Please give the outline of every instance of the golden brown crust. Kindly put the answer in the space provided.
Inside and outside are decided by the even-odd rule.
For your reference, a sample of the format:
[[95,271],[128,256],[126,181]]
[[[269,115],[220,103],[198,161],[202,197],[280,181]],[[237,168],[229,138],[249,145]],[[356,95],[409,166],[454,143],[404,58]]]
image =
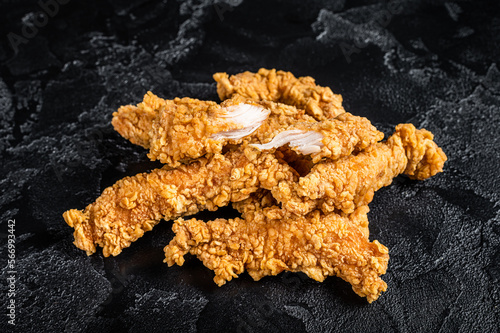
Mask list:
[[401,139],[408,161],[404,173],[413,179],[423,180],[435,175],[443,170],[443,166],[447,158],[441,148],[439,148],[433,140],[434,137],[432,133],[424,129],[417,130],[412,124],[401,124],[396,127],[396,132]]
[[320,152],[311,154],[312,163],[318,163],[323,159],[336,160],[341,157],[348,156],[355,151],[362,151],[375,143],[383,139],[384,134],[376,129],[369,120],[363,117],[355,116],[349,113],[343,113],[336,118],[314,123],[297,123],[287,129],[298,129],[306,131],[314,131],[323,134],[323,138],[322,142],[324,145]]
[[139,145],[149,150],[150,140],[149,131],[151,130],[153,122],[157,116],[157,110],[131,105],[120,106],[117,112],[113,113],[112,125],[119,134],[134,144]]
[[165,261],[169,266],[184,264],[184,255],[190,253],[197,256],[204,265],[215,272],[214,281],[220,286],[241,274],[246,269],[255,281],[267,275],[277,275],[283,271],[302,272],[321,283],[327,276],[335,275],[352,284],[353,290],[359,295],[371,302],[377,299],[388,286],[379,276],[385,273],[389,256],[387,248],[376,241],[370,243],[364,227],[368,224],[367,218],[368,206],[361,206],[347,218],[334,213],[324,215],[317,211],[312,212],[305,216],[288,215],[277,206],[261,207],[259,202],[249,198],[243,205],[249,206],[245,213],[245,219],[238,218],[229,220],[219,219],[205,223],[195,219],[188,220],[178,219],[172,228],[176,235],[169,245],[165,247]]
[[[158,160],[173,167],[179,166],[181,161],[189,161],[210,154],[220,153],[226,144],[240,144],[244,140],[256,142],[267,139],[278,129],[287,127],[298,121],[311,122],[315,120],[306,115],[304,111],[291,106],[269,102],[254,103],[238,96],[219,104],[209,101],[203,101],[190,98],[177,98],[173,100],[165,100],[149,92],[145,96],[143,102],[135,106],[130,105],[121,107],[118,111],[114,113],[112,123],[116,131],[125,138],[150,150],[149,157],[153,160]],[[222,112],[222,108],[242,103],[258,105],[270,111],[270,115],[261,127],[249,137],[238,139],[211,139],[212,135],[229,130],[241,128],[243,126],[226,121],[219,117]]]
[[166,167],[119,180],[112,186],[105,189],[102,194],[94,203],[87,206],[84,211],[72,209],[64,213],[63,216],[68,225],[74,228],[75,245],[90,255],[96,251],[95,245],[103,247],[104,256],[117,255],[163,219],[167,220],[194,213],[204,209],[214,210],[231,202],[241,201],[261,187],[271,188],[281,181],[285,180],[293,182],[295,174],[288,165],[282,164],[271,154],[264,154],[254,157],[251,162],[242,152],[234,151],[223,156],[218,154],[209,159],[201,159],[188,165],[183,165],[176,169]]
[[[186,98],[170,100],[164,100],[149,92],[138,106],[124,106],[114,113],[113,125],[120,134],[134,143],[139,144],[150,149],[149,157],[153,160],[158,160],[172,167],[180,165],[182,161],[189,161],[203,156],[222,152],[224,145],[233,144],[268,143],[280,132],[292,130],[314,131],[322,134],[324,147],[320,151],[311,156],[314,164],[323,158],[336,159],[350,154],[354,149],[361,150],[382,139],[383,135],[365,118],[345,113],[334,119],[317,122],[304,111],[288,105],[267,101],[253,102],[237,95],[219,105],[213,102]],[[223,108],[243,103],[259,105],[271,113],[255,132],[239,139],[213,139],[211,135],[242,127],[228,122],[222,122],[219,116]]]
[[317,120],[332,119],[344,112],[341,95],[334,94],[329,87],[322,87],[315,84],[315,80],[310,76],[296,78],[292,73],[283,71],[270,70],[262,68],[256,73],[246,72],[230,76],[225,73],[217,73],[213,75],[214,79],[217,83],[217,91],[221,101],[237,95],[256,101],[266,100],[288,104],[304,110]]
[[[123,137],[150,150],[149,157],[153,160],[158,160],[173,167],[180,165],[179,160],[192,160],[207,154],[221,152],[224,141],[208,140],[212,134],[227,130],[241,128],[241,126],[230,121],[221,121],[217,114],[222,112],[221,106],[215,102],[205,101],[189,98],[176,98],[172,100],[165,100],[149,92],[145,96],[143,102],[135,106],[122,106],[118,111],[114,113],[112,123],[116,131],[120,133]],[[241,102],[241,100],[227,101],[226,106]]]
[[[220,177],[230,170],[231,165],[222,158],[215,158],[211,161],[202,160],[172,171],[167,168],[153,170],[152,172],[140,174],[120,180],[112,186],[105,189],[100,197],[92,204],[88,205],[84,211],[72,210],[65,212],[63,216],[68,224],[75,229],[74,237],[76,247],[86,251],[88,255],[95,253],[95,244],[103,247],[103,256],[117,255],[126,247],[143,235],[144,231],[149,231],[163,218],[169,219],[198,212],[201,208],[214,210],[219,206],[227,204],[229,187]],[[219,183],[216,188],[204,189],[210,183]],[[192,179],[190,174],[196,170],[198,178]]]
[[[283,205],[283,209],[296,214],[306,214],[317,208],[327,213],[339,210],[349,213],[371,201],[376,190],[391,183],[393,178],[401,173],[406,172],[421,178],[441,170],[446,157],[430,138],[428,132],[416,130],[413,125],[399,125],[396,132],[386,143],[377,143],[354,155],[344,157],[336,161],[328,160],[315,165],[306,176],[300,177],[280,152],[263,153],[249,147],[240,151],[231,151],[224,155],[216,154],[213,158],[200,160],[173,170],[167,167],[155,170],[150,173],[124,178],[111,187],[106,189],[94,204],[90,205],[82,212],[75,210],[68,211],[64,216],[67,223],[75,229],[75,244],[89,254],[95,251],[95,244],[102,246],[105,256],[118,254],[162,219],[171,219],[205,209],[214,210],[218,207],[242,200],[260,188],[270,190],[273,196]],[[348,154],[357,146],[351,144]]]
[[396,128],[396,132],[385,142],[372,145],[360,153],[341,158],[335,161],[329,160],[316,164],[306,176],[300,178],[297,183],[291,183],[281,182],[272,192],[273,196],[282,203],[284,208],[296,214],[305,214],[319,207],[324,213],[339,210],[350,213],[360,206],[366,205],[371,202],[375,191],[392,183],[393,178],[400,174],[404,173],[419,179],[425,179],[442,170],[446,157],[440,148],[432,141],[427,130],[417,130],[412,124],[401,124]]

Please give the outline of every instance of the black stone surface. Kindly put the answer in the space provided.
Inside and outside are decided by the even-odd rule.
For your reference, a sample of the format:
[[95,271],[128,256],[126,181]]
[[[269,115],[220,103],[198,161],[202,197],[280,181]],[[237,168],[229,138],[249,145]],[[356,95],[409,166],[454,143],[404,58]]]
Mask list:
[[[288,1],[188,1],[108,0],[94,1],[42,0],[49,15],[39,16],[44,9],[36,1],[12,0],[0,4],[0,151],[1,317],[0,330],[27,332],[279,332],[499,332],[500,313],[500,176],[500,74],[497,62],[500,58],[500,6],[498,1]],[[146,151],[123,140],[110,126],[111,113],[121,105],[139,102],[147,89],[167,98],[182,96],[218,100],[211,75],[219,70],[232,73],[264,67],[277,68],[315,77],[319,83],[343,95],[346,110],[367,117],[388,134],[398,122],[409,122],[432,131],[449,158],[443,173],[421,183],[402,178],[378,192],[370,206],[371,237],[388,246],[391,257],[385,277],[389,290],[371,305],[354,294],[348,284],[333,276],[320,284],[299,274],[284,274],[254,282],[246,273],[219,289],[212,281],[213,273],[192,257],[182,268],[163,265],[163,247],[172,239],[171,222],[165,221],[115,258],[103,258],[101,253],[89,257],[72,245],[72,231],[60,216],[67,208],[83,208],[118,179],[157,167],[147,160]],[[15,296],[9,298],[8,236],[10,220],[15,220]],[[7,324],[10,300],[15,299],[15,326]],[[235,216],[229,208],[202,217]]]

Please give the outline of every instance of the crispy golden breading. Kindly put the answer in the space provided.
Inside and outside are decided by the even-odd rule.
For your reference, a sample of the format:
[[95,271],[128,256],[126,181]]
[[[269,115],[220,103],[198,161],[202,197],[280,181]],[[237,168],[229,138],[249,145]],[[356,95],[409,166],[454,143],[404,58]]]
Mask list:
[[120,135],[134,144],[139,145],[149,150],[150,142],[150,138],[149,133],[156,118],[158,114],[158,110],[146,106],[146,100],[151,100],[150,92],[145,95],[143,102],[136,106],[130,105],[121,106],[118,111],[113,113],[112,124],[114,128]]
[[445,154],[439,146],[433,141],[434,137],[432,133],[424,129],[417,130],[412,124],[399,124],[396,128],[395,136],[396,135],[400,137],[405,151],[408,162],[403,173],[412,179],[423,180],[443,171],[443,166],[447,158]]
[[276,188],[272,189],[273,196],[282,204],[284,209],[297,214],[305,214],[319,207],[324,213],[341,210],[347,213],[353,212],[356,207],[366,205],[371,202],[375,191],[390,184],[395,176],[403,173],[413,178],[422,180],[441,172],[447,155],[432,141],[432,135],[427,130],[417,130],[412,124],[402,124],[397,126],[395,132],[386,142],[374,144],[358,154],[345,157],[335,161],[329,160],[314,165],[310,173],[293,183],[281,182]]
[[[298,121],[314,123],[315,119],[305,114],[305,111],[285,104],[263,101],[254,102],[241,96],[236,96],[227,101],[223,102],[220,106],[216,103],[211,101],[205,101],[189,98],[177,98],[173,100],[166,100],[148,92],[137,106],[131,105],[121,106],[118,111],[113,113],[112,125],[117,132],[132,143],[137,144],[149,149],[153,138],[158,136],[158,133],[150,133],[153,129],[153,122],[159,118],[162,123],[157,126],[156,131],[168,132],[168,139],[171,145],[177,144],[175,135],[180,134],[184,136],[186,132],[193,137],[203,131],[206,138],[211,134],[229,129],[225,128],[216,129],[212,127],[210,133],[204,133],[208,130],[199,122],[206,124],[213,121],[212,117],[220,114],[220,108],[247,102],[262,106],[272,112],[264,127],[267,130],[261,130],[260,135],[271,135],[272,131],[283,126],[288,126]],[[168,130],[173,124],[177,128]],[[220,119],[215,118],[218,122]]]
[[[299,130],[308,133],[314,132],[322,134],[321,145],[318,152],[314,152],[309,154],[313,163],[317,163],[326,158],[330,160],[335,160],[341,157],[348,156],[355,151],[361,151],[383,139],[383,133],[379,131],[371,124],[369,120],[363,117],[355,116],[349,113],[343,113],[334,119],[330,119],[318,122],[297,122],[286,128],[281,129],[275,129],[272,137],[266,138],[262,137],[259,141],[264,143],[269,141],[278,134],[287,131],[292,131]],[[304,153],[290,146],[290,148],[300,154]],[[262,131],[268,131],[264,127]],[[250,139],[248,143],[254,143]]]
[[164,168],[122,179],[104,190],[101,196],[94,203],[87,206],[84,211],[73,209],[65,212],[63,216],[68,225],[74,228],[75,245],[90,255],[96,251],[96,245],[103,247],[104,256],[117,255],[125,248],[155,226],[162,219],[168,220],[197,212],[204,209],[213,210],[226,205],[231,201],[239,201],[245,199],[260,187],[271,188],[281,181],[285,180],[293,182],[296,175],[289,166],[280,162],[271,154],[262,154],[249,161],[243,152],[234,151],[223,155],[218,154],[209,159],[201,159],[188,165],[183,165],[176,169]]
[[237,218],[229,220],[219,219],[205,223],[196,219],[187,220],[177,219],[172,228],[176,235],[165,249],[165,261],[170,266],[175,264],[183,265],[185,254],[189,253],[197,256],[204,265],[215,272],[214,281],[220,286],[241,274],[246,269],[254,280],[258,280],[265,276],[278,274],[284,271],[303,272],[313,279],[321,282],[328,276],[334,275],[340,277],[351,284],[354,291],[372,303],[388,286],[379,276],[386,272],[389,257],[387,248],[377,241],[369,242],[367,232],[367,206],[360,207],[349,216],[341,216],[335,213],[325,215],[317,210],[303,216],[291,215],[287,214],[277,206],[263,207],[253,197],[237,205],[245,208],[244,219]]
[[231,118],[223,117],[228,114],[223,108],[244,102],[241,98],[227,101],[222,105],[209,101],[202,101],[190,98],[177,98],[173,100],[165,100],[156,96],[149,91],[145,96],[143,102],[134,107],[130,105],[121,107],[117,112],[113,113],[112,123],[116,131],[133,143],[150,149],[149,157],[153,160],[158,160],[173,167],[180,165],[179,161],[184,159],[189,160],[195,159],[209,153],[216,153],[222,150],[224,142],[209,138],[216,133],[244,128],[242,124],[234,123]]
[[[67,223],[75,229],[75,244],[89,254],[95,252],[95,243],[103,247],[104,256],[119,254],[123,248],[128,246],[162,219],[170,219],[197,212],[203,209],[215,209],[231,201],[237,201],[260,188],[273,189],[281,182],[294,183],[298,177],[298,173],[287,163],[285,154],[281,152],[262,153],[244,143],[239,151],[231,151],[224,156],[219,155],[173,170],[167,167],[121,180],[111,187],[107,188],[94,204],[89,205],[84,211],[70,210],[63,215]],[[319,153],[313,154],[311,162],[325,156],[334,157],[347,156],[354,150],[360,150],[381,139],[382,134],[362,118],[345,114],[345,120],[329,120],[325,122],[304,122],[293,124],[300,128],[316,130],[325,135],[324,141],[325,145]],[[267,122],[254,137],[262,140],[269,132],[273,122]],[[276,122],[287,123],[276,116]],[[222,194],[228,196],[224,200],[220,199]],[[347,121],[355,118],[360,118],[356,121]]]
[[[303,111],[292,106],[268,101],[251,102],[239,96],[223,102],[219,107],[217,103],[186,98],[170,100],[161,99],[149,92],[137,107],[131,106],[121,107],[114,115],[112,123],[117,131],[132,142],[150,149],[149,157],[153,160],[157,159],[173,167],[179,166],[180,161],[188,161],[209,154],[221,153],[225,145],[231,145],[255,143],[262,144],[270,142],[278,133],[290,131],[314,131],[322,135],[320,151],[311,154],[314,164],[323,158],[335,159],[348,155],[354,150],[361,150],[382,139],[383,135],[365,118],[345,113],[334,119],[317,122]],[[241,121],[237,124],[221,120],[222,108],[243,104],[256,105],[268,110],[269,114],[254,131],[235,134],[234,128],[254,126],[255,121],[250,118],[247,123]]]
[[[174,167],[180,165],[179,161],[188,161],[209,154],[220,153],[226,144],[240,144],[245,139],[257,142],[268,139],[277,129],[286,128],[299,121],[304,122],[315,122],[314,118],[306,115],[304,111],[291,106],[266,101],[258,102],[248,101],[240,96],[227,100],[220,104],[188,98],[165,100],[149,92],[145,96],[143,102],[135,106],[130,105],[121,107],[118,111],[114,113],[112,123],[116,131],[120,133],[123,137],[150,150],[149,157],[153,160],[157,160]],[[232,106],[246,104],[257,106],[264,109],[270,113],[263,121],[256,121],[252,118],[246,119],[240,114],[239,123],[233,123],[231,118],[224,113],[224,109]],[[257,125],[254,131],[246,135],[234,131],[246,127]]]
[[[285,210],[298,214],[306,214],[317,208],[332,213],[336,208],[348,213],[372,200],[374,191],[389,184],[395,176],[403,172],[425,178],[441,170],[445,157],[441,150],[431,141],[432,137],[426,130],[418,131],[411,125],[399,125],[395,134],[386,142],[369,145],[378,139],[377,131],[370,131],[366,142],[352,133],[336,136],[347,140],[336,142],[350,149],[339,149],[341,156],[346,156],[356,149],[367,149],[354,155],[342,158],[336,162],[329,160],[306,168],[313,168],[302,172],[306,176],[299,178],[300,172],[286,156],[286,151],[263,153],[249,147],[207,159],[173,170],[167,167],[124,179],[104,191],[94,204],[88,206],[85,211],[69,210],[64,216],[68,224],[75,228],[75,244],[89,254],[95,252],[95,244],[102,246],[104,255],[116,255],[162,219],[170,219],[194,213],[203,209],[212,209],[243,199],[260,188],[270,190],[276,199],[281,202]],[[313,122],[311,126],[324,123]],[[344,114],[346,118],[355,116]]]
[[333,93],[330,88],[316,85],[314,79],[308,76],[296,78],[292,73],[261,68],[257,73],[245,72],[230,76],[225,73],[217,73],[213,76],[217,84],[217,91],[221,101],[232,97],[237,94],[256,101],[267,100],[292,105],[298,108],[303,109],[317,120],[332,119],[344,112],[342,105],[342,96]]

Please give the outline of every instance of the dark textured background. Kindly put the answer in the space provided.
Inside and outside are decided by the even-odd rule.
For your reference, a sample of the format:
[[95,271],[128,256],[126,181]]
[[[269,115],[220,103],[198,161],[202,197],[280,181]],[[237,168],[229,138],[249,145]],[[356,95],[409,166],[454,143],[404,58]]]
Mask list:
[[[498,332],[500,293],[500,177],[500,73],[496,62],[500,57],[500,6],[498,1],[254,1],[117,1],[70,1],[34,30],[28,27],[41,8],[35,1],[2,1],[0,27],[0,164],[1,304],[1,331],[6,326],[7,282],[7,221],[16,220],[16,327],[19,332],[105,332],[109,331],[152,332],[228,331],[249,332]],[[83,208],[117,180],[158,166],[148,161],[144,150],[123,140],[110,126],[111,113],[123,104],[138,103],[148,89],[165,98],[180,96],[217,100],[216,87],[210,75],[218,71],[233,73],[262,67],[288,70],[299,76],[309,75],[343,96],[346,110],[369,118],[379,128],[389,134],[397,123],[408,122],[431,130],[449,158],[444,173],[420,183],[402,177],[377,193],[369,214],[371,237],[388,246],[391,257],[385,277],[389,290],[371,305],[354,294],[348,284],[333,276],[321,283],[290,273],[253,282],[246,273],[219,289],[212,281],[213,273],[193,257],[182,267],[169,268],[163,262],[163,247],[172,239],[171,222],[161,224],[115,258],[103,258],[101,253],[89,257],[72,245],[72,232],[60,215],[69,208]],[[24,38],[16,54],[8,38],[10,32]],[[235,216],[229,208],[203,217]]]

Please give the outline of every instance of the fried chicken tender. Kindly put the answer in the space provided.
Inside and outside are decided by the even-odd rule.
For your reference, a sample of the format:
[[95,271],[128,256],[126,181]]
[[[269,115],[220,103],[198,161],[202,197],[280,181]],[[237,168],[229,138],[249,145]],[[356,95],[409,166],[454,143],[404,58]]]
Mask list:
[[[211,132],[205,133],[207,124],[212,123],[220,124],[224,119],[230,121],[222,108],[247,103],[254,105],[258,105],[272,112],[266,123],[265,129],[272,130],[284,126],[288,126],[298,121],[307,122],[315,122],[315,118],[305,115],[305,111],[285,104],[262,101],[255,102],[238,95],[220,104],[210,101],[205,101],[189,98],[176,98],[172,100],[166,100],[148,92],[137,106],[131,105],[121,106],[118,111],[113,113],[112,125],[118,133],[131,142],[149,149],[158,133],[151,133],[155,121],[160,122],[154,130],[167,133],[170,145],[176,144],[175,137],[180,132],[184,137],[188,132],[188,141],[192,141],[195,136],[204,132],[203,138],[206,139],[211,135],[222,132],[230,127],[226,123],[226,128],[211,128]],[[246,126],[252,126],[251,118],[244,119],[240,118],[235,120],[245,120]],[[238,128],[244,125],[233,124]],[[269,133],[261,130],[260,133]]]
[[192,160],[208,154],[221,152],[225,141],[216,139],[215,134],[227,139],[243,137],[252,133],[266,120],[271,111],[251,101],[246,102],[241,98],[232,99],[224,102],[220,105],[210,101],[202,101],[190,98],[177,98],[173,100],[165,100],[148,92],[145,96],[143,102],[135,106],[123,106],[113,114],[112,125],[124,137],[134,143],[150,149],[149,157],[153,160],[158,160],[173,167],[179,166],[181,160]]
[[298,108],[303,109],[317,120],[332,119],[344,112],[341,95],[334,94],[329,87],[322,87],[315,84],[315,80],[310,76],[296,78],[292,73],[283,71],[270,70],[262,68],[256,73],[246,72],[230,76],[226,73],[217,73],[212,76],[217,83],[217,91],[221,100],[225,100],[237,94],[256,101],[267,100],[273,101],[295,106]]
[[[323,158],[337,159],[341,156],[348,156],[354,149],[361,150],[382,139],[383,135],[365,118],[346,113],[342,114],[336,118],[318,122],[301,110],[289,105],[267,101],[252,102],[238,95],[231,99],[223,102],[219,107],[217,103],[186,98],[170,100],[164,100],[149,92],[138,106],[124,106],[114,113],[112,124],[119,133],[132,142],[150,149],[149,157],[176,168],[184,160],[195,159],[208,154],[220,153],[226,145],[255,143],[258,148],[263,150],[277,148],[300,137],[300,146],[296,151],[303,154],[310,154],[314,164]],[[229,115],[225,114],[224,110],[233,107],[240,108],[242,112],[234,111]],[[279,136],[277,147],[272,141]]]
[[436,144],[433,140],[433,135],[425,129],[417,130],[412,124],[401,124],[396,127],[395,133],[384,143],[376,143],[358,154],[347,156],[335,161],[329,160],[314,165],[310,173],[293,183],[281,182],[276,188],[272,189],[273,196],[282,204],[284,209],[297,214],[306,214],[319,207],[325,213],[341,210],[346,213],[351,213],[358,207],[371,203],[375,191],[390,184],[394,178],[400,174],[405,174],[414,179],[422,180],[430,177],[441,171],[447,158],[443,151]]
[[372,303],[388,286],[379,276],[386,272],[389,257],[387,248],[377,241],[369,242],[367,214],[369,210],[367,206],[358,207],[350,216],[342,216],[336,213],[322,214],[318,209],[304,216],[290,215],[278,207],[263,205],[253,197],[237,204],[244,212],[243,219],[238,218],[229,220],[219,219],[205,223],[196,219],[185,220],[181,218],[175,221],[172,228],[176,235],[165,249],[165,262],[170,266],[177,264],[182,266],[184,262],[184,255],[189,253],[198,257],[206,267],[215,272],[214,282],[221,286],[239,275],[246,269],[254,280],[259,280],[265,276],[278,274],[284,271],[303,272],[313,279],[321,282],[328,276],[335,275],[350,283],[354,291]]
[[224,155],[216,154],[211,159],[203,158],[188,165],[183,165],[176,169],[170,169],[167,165],[163,168],[121,179],[112,186],[105,189],[100,197],[82,211],[75,209],[67,210],[63,216],[68,225],[74,228],[75,245],[90,255],[96,251],[96,245],[101,246],[105,257],[111,255],[115,256],[152,228],[163,219],[168,220],[195,213],[201,210],[207,209],[212,211],[229,203],[243,200],[261,187],[272,188],[279,182],[285,180],[292,182],[298,178],[289,166],[278,161],[273,154],[261,154],[250,161],[241,151],[232,151]]
[[[383,139],[383,133],[377,130],[367,118],[355,116],[349,113],[343,113],[334,119],[330,119],[319,122],[298,122],[281,131],[279,129],[275,130],[277,134],[269,142],[269,138],[263,138],[259,141],[264,141],[264,144],[249,144],[252,146],[264,151],[271,151],[275,148],[282,147],[287,144],[296,152],[303,155],[309,155],[313,163],[317,163],[326,158],[330,160],[335,160],[344,156],[348,156],[352,153],[361,151],[375,143]],[[262,129],[264,132],[268,129]]]

